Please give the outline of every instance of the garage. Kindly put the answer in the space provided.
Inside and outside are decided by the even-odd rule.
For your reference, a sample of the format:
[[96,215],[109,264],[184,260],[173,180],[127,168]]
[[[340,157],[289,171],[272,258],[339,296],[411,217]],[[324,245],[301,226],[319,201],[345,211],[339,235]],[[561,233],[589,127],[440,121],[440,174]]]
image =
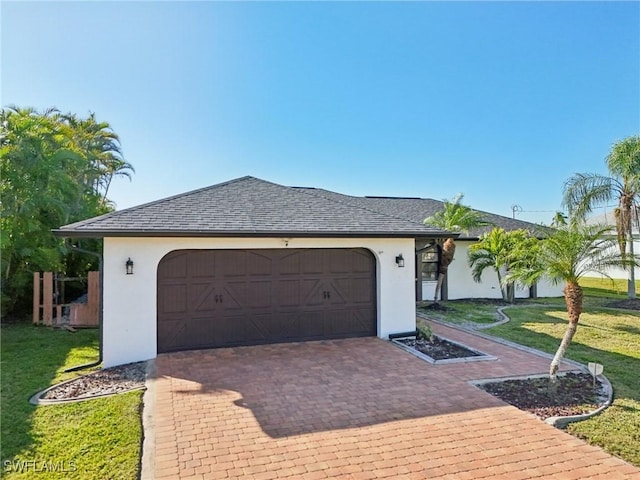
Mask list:
[[326,248],[292,249],[208,250],[176,250],[169,253],[159,262],[157,275],[157,353],[192,349],[369,336],[377,335],[376,296],[376,265],[374,255],[365,248]]

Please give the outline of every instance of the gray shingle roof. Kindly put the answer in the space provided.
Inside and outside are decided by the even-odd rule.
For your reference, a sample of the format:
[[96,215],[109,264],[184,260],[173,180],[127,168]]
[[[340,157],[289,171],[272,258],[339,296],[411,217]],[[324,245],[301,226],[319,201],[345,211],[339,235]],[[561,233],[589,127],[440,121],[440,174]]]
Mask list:
[[373,202],[359,204],[344,199],[356,198],[319,190],[287,187],[251,177],[244,177],[230,181],[64,226],[54,232],[60,236],[75,237],[148,236],[314,236],[441,237],[449,237],[453,234],[424,225],[421,219],[416,221],[396,211],[373,208]]
[[[377,197],[355,197],[341,194],[321,189],[309,188],[299,188],[311,193],[364,208],[400,217],[413,222],[422,223],[427,218],[444,209],[444,203],[433,199],[419,198]],[[482,211],[479,211],[491,225],[471,230],[468,235],[462,233],[459,238],[465,238],[476,239],[483,233],[490,231],[494,227],[501,227],[508,231],[519,229],[525,229],[534,232],[539,231],[542,227],[536,224]]]

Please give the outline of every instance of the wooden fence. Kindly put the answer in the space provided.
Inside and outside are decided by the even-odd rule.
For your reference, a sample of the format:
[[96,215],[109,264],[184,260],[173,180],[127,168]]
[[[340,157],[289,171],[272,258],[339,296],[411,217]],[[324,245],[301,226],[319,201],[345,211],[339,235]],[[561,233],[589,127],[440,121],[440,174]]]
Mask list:
[[98,327],[100,307],[100,272],[90,271],[87,278],[87,303],[58,303],[59,295],[55,294],[55,280],[70,280],[54,278],[53,272],[35,272],[33,279],[33,323],[38,325],[55,326],[88,327]]

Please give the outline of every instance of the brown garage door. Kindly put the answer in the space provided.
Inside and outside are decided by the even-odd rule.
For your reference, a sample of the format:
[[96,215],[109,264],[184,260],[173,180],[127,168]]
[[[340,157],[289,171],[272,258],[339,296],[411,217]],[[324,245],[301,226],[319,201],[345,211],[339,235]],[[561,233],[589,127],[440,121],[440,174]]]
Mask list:
[[158,353],[189,349],[366,336],[372,336],[377,334],[375,258],[366,249],[266,249],[262,250],[183,250],[171,252],[161,260],[158,270],[158,314],[157,337]]

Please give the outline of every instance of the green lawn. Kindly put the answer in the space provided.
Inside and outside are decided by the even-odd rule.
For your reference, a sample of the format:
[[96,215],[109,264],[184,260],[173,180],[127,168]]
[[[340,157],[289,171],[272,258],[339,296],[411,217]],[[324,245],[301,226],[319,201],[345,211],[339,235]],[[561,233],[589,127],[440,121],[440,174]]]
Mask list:
[[[591,419],[570,425],[568,431],[640,467],[640,383],[638,375],[640,371],[640,313],[635,312],[593,308],[583,312],[577,332],[567,352],[567,357],[582,363],[597,362],[604,365],[604,373],[613,385],[615,394],[614,404],[602,414]],[[539,349],[554,354],[566,327],[567,317],[565,309],[550,307],[512,307],[504,310],[512,321],[484,332]]]
[[[640,312],[636,311],[604,308],[604,304],[613,300],[626,298],[626,282],[622,281],[613,288],[609,280],[586,279],[582,284],[585,289],[584,307],[577,332],[567,352],[567,357],[582,363],[597,362],[604,365],[604,373],[614,386],[614,404],[603,413],[589,420],[567,426],[569,432],[618,456],[640,467]],[[533,306],[523,302],[504,310],[512,321],[483,331],[488,334],[500,337],[550,353],[555,353],[566,327],[567,317],[563,299],[538,299]],[[451,312],[454,316],[460,305],[464,305],[465,321],[474,321],[473,301],[446,302],[446,306],[455,303],[457,308]],[[485,304],[481,303],[476,306],[477,323],[486,323]],[[460,323],[458,319],[443,319],[455,323]]]
[[496,311],[496,307],[497,303],[490,302],[486,303],[481,303],[462,300],[453,300],[441,303],[447,310],[433,310],[418,306],[418,311],[426,314],[431,318],[461,325],[469,323],[488,324],[496,322],[498,318]]
[[62,373],[65,368],[90,362],[97,359],[97,330],[80,330],[75,333],[23,324],[2,326],[1,331],[1,418],[0,457],[2,461],[2,477],[13,480],[30,478],[47,479],[135,479],[138,475],[142,432],[140,415],[142,393],[138,391],[95,400],[63,405],[33,406],[27,402],[32,394],[55,383],[88,372]]

